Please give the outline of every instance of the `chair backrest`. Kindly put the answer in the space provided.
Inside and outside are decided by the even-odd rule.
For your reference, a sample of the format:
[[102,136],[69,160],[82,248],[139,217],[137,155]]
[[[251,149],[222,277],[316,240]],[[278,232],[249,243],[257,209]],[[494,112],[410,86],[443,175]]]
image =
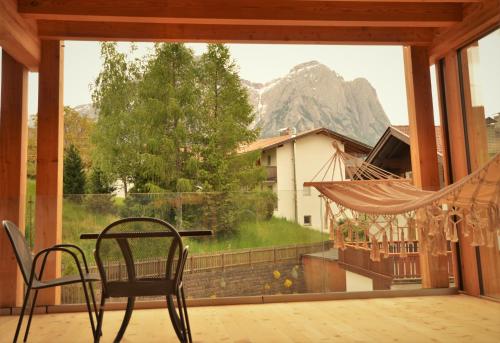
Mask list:
[[33,255],[30,249],[24,236],[16,225],[10,221],[4,220],[2,223],[4,228],[11,243],[19,266],[26,284],[28,284],[32,267],[33,261]]
[[[116,221],[106,227],[99,236],[96,242],[95,258],[101,277],[104,290],[106,290],[106,283],[110,281],[132,281],[137,278],[166,279],[177,281],[182,275],[180,269],[182,265],[183,247],[182,239],[176,229],[170,224],[162,220],[154,218],[127,218]],[[114,235],[145,232],[165,232],[169,236],[161,237],[137,237],[124,239],[116,238],[106,238],[105,235]],[[135,262],[134,268],[127,269],[127,265],[131,265],[131,262]]]

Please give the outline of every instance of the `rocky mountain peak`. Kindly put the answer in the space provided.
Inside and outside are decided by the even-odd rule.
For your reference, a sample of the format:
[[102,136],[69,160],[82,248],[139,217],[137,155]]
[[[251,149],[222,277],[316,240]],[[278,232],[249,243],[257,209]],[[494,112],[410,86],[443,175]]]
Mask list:
[[287,75],[264,84],[257,84],[246,81],[244,85],[248,88],[250,100],[255,110],[255,120],[252,126],[261,128],[261,137],[268,137],[277,135],[280,128],[287,127],[295,127],[299,132],[319,127],[325,127],[368,144],[374,145],[390,123],[377,97],[375,90],[366,78],[360,78],[350,81],[345,81],[343,77],[323,64],[316,61],[309,61],[293,67]]
[[295,66],[291,69],[290,69],[289,73],[296,73],[310,69],[317,67],[323,66],[324,68],[324,65],[323,65],[317,61],[308,61],[310,62],[305,62]]

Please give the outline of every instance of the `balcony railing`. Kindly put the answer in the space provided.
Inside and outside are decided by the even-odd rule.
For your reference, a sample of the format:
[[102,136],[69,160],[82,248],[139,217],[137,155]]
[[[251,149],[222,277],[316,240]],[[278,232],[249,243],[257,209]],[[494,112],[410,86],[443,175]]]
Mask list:
[[[385,276],[391,278],[393,283],[403,282],[411,280],[421,280],[420,262],[418,248],[418,242],[405,242],[407,251],[406,257],[399,254],[401,242],[394,242],[390,248],[391,252],[388,258],[382,258],[380,262],[375,262],[370,259],[370,247],[358,247],[354,245],[348,245],[344,251],[339,251],[339,261],[343,264],[346,269],[356,269],[356,271],[377,277],[378,275],[383,280]],[[447,253],[448,259],[448,274],[451,279],[453,276],[453,264],[451,251]]]

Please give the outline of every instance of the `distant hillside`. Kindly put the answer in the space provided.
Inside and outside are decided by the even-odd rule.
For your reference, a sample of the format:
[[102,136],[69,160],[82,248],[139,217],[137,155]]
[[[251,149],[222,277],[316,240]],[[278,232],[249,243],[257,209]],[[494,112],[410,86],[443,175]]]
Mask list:
[[79,105],[73,108],[77,111],[82,115],[85,116],[89,117],[93,119],[97,119],[97,112],[95,108],[92,104],[82,104],[84,105]]
[[[73,107],[73,108],[83,116],[88,117],[92,119],[97,119],[97,112],[93,105],[91,104],[83,104]],[[30,114],[29,117],[29,121],[28,125],[32,128],[36,126],[36,114]]]
[[295,127],[299,132],[314,128],[325,127],[373,146],[390,124],[390,122],[379,101],[375,90],[365,78],[359,78],[352,81],[346,81],[334,71],[316,61],[310,61],[296,66],[285,76],[264,84],[259,84],[243,81],[249,90],[250,100],[255,109],[256,117],[252,127],[261,127],[261,137],[268,137],[277,135],[280,128],[289,127]]

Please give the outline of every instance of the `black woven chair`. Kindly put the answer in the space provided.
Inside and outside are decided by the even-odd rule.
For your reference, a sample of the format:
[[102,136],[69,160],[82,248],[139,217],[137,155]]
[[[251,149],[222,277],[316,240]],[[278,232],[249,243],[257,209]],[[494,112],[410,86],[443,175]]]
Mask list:
[[[16,225],[10,221],[4,220],[2,223],[11,243],[24,280],[27,287],[18,323],[13,341],[16,342],[18,337],[29,298],[32,290],[35,290],[24,338],[24,342],[27,340],[33,313],[36,303],[38,292],[41,289],[77,283],[82,284],[93,335],[95,336],[96,328],[89,298],[89,292],[87,289],[87,283],[90,289],[90,294],[94,308],[95,314],[97,317],[97,310],[92,282],[100,280],[98,276],[89,274],[88,265],[83,251],[77,246],[70,244],[59,244],[40,251],[34,256],[30,250],[25,238]],[[58,251],[68,253],[73,259],[78,269],[79,275],[73,276],[66,276],[54,279],[44,280],[43,275],[47,258],[52,253]],[[80,261],[74,250],[76,250],[81,256],[82,261]],[[42,258],[41,266],[37,266],[40,258]],[[84,270],[82,269],[81,262],[83,262]]]
[[[192,342],[182,278],[188,251],[187,247],[183,247],[181,236],[171,224],[155,218],[127,218],[116,221],[105,228],[99,236],[96,243],[95,258],[102,279],[102,291],[101,304],[99,312],[96,341],[100,339],[106,299],[113,297],[128,297],[127,306],[123,321],[114,341],[119,342],[124,334],[132,313],[136,297],[154,297],[165,296],[167,300],[167,307],[171,321],[178,338],[182,342]],[[134,264],[134,259],[150,259],[145,263]],[[177,309],[174,303],[174,296],[177,301]]]

